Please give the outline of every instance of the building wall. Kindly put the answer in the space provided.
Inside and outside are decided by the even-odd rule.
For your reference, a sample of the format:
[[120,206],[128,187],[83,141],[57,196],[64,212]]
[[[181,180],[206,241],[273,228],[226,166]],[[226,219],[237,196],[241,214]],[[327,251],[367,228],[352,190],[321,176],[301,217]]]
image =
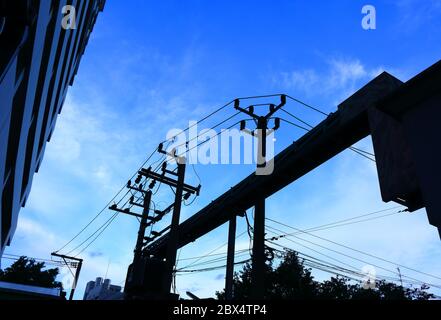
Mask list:
[[0,282],[0,300],[65,300],[66,293],[59,288],[47,288],[20,284],[4,282]]
[[[103,9],[106,0],[0,0],[0,178],[1,203],[0,208],[0,256],[9,244],[16,229],[20,208],[25,206],[31,187],[34,173],[37,172],[43,158],[46,142],[50,141],[57,119],[65,99],[68,87],[72,85],[91,32],[99,12]],[[76,9],[76,29],[62,29],[62,7],[70,4]]]
[[122,290],[121,286],[111,285],[111,281],[105,278],[104,283],[102,278],[97,278],[96,281],[91,281],[87,283],[84,295],[83,300],[123,300],[124,294],[120,291]]

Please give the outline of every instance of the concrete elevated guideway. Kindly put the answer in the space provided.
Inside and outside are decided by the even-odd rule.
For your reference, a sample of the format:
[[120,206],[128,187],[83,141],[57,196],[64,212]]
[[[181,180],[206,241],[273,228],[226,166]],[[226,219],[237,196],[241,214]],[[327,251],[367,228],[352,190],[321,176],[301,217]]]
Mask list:
[[[441,104],[441,61],[434,65],[406,83],[402,82],[385,71],[338,106],[338,110],[330,115],[313,129],[277,155],[274,159],[274,174],[267,176],[257,176],[253,173],[178,226],[179,234],[178,248],[182,247],[229,221],[255,205],[256,199],[267,198],[372,133],[383,200],[396,202],[406,206],[412,211],[426,206],[430,222],[437,227],[441,227],[441,196],[441,170],[434,164],[441,163],[440,150],[429,152],[423,147],[426,138],[433,143],[437,142],[435,131],[440,130],[435,126],[439,123]],[[144,248],[144,256],[165,257],[168,240],[168,233]],[[432,127],[421,131],[424,120],[429,118]],[[418,110],[417,122],[410,113]]]

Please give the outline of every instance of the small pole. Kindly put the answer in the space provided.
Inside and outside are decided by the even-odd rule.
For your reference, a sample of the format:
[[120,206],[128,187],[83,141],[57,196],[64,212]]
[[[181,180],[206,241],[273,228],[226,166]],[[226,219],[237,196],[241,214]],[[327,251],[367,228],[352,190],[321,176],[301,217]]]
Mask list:
[[68,265],[65,259],[76,261],[78,263],[74,277],[74,279],[69,298],[69,300],[73,300],[74,293],[77,285],[82,266],[83,260],[78,258],[59,254],[55,252],[50,255],[63,259],[65,261],[66,265]]
[[74,293],[76,289],[78,280],[79,278],[80,273],[82,266],[82,260],[79,260],[78,262],[78,266],[76,270],[74,281],[70,294],[69,299],[71,302],[73,299]]
[[236,228],[236,216],[230,219],[229,224],[228,242],[227,263],[226,271],[225,286],[225,296],[226,300],[232,300],[233,296],[233,288],[234,266],[235,250]]
[[143,207],[143,211],[139,229],[138,234],[137,240],[134,252],[134,256],[133,265],[134,265],[138,262],[141,257],[143,244],[144,244],[145,231],[147,226],[147,222],[150,210],[150,206],[152,193],[149,189],[145,194],[144,198]]
[[399,276],[399,280],[400,280],[401,287],[403,287],[403,283],[402,278],[401,271],[399,267],[397,267],[398,272]]
[[[258,299],[264,299],[265,283],[265,208],[265,198],[259,196],[255,203],[254,220],[253,253],[252,262],[252,268],[253,298]],[[258,168],[266,168],[266,153],[267,125],[268,123],[266,117],[260,117],[258,120],[258,127],[257,125],[258,133],[258,162],[257,164]]]
[[262,198],[257,199],[255,204],[254,225],[253,250],[252,267],[253,298],[258,299],[264,299],[265,281],[265,214],[265,200],[266,199]]
[[180,215],[183,192],[185,172],[185,159],[181,157],[181,161],[177,159],[178,168],[177,173],[178,176],[176,189],[175,194],[175,203],[173,209],[172,221],[171,222],[169,234],[170,236],[168,243],[166,255],[166,270],[163,285],[163,293],[167,295],[170,293],[177,253],[178,239],[179,241],[178,228],[180,219]]
[[[263,299],[265,290],[265,217],[265,198],[256,194],[254,225],[253,249],[252,258],[252,287],[253,285],[252,296],[255,299]],[[257,123],[257,137],[258,141],[257,160],[257,170],[267,167],[267,148],[268,122],[276,112],[286,105],[287,95],[280,95],[281,100],[279,105],[271,104],[268,113],[264,116],[260,116],[254,113],[254,106],[250,106],[247,110],[240,106],[240,99],[235,100],[235,109],[244,113],[252,117]],[[241,129],[248,133],[256,136],[254,132],[246,129],[246,123],[244,120],[241,125]],[[270,132],[278,129],[280,125],[280,119],[276,118],[274,128],[270,130]]]

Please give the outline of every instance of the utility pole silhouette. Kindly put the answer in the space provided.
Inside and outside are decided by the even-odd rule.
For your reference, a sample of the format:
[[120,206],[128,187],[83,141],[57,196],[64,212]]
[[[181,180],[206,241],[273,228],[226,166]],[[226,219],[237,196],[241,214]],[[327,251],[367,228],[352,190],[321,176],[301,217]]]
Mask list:
[[[83,260],[78,258],[59,254],[55,252],[50,254],[52,255],[51,256],[57,257],[63,259],[66,265],[72,273],[71,268],[72,267],[76,269],[76,270],[75,274],[72,274],[74,278],[69,298],[69,300],[73,300],[73,298],[77,285],[82,266]],[[69,263],[69,262],[66,260],[71,260],[74,261]]]
[[[267,161],[267,136],[280,128],[280,118],[274,118],[275,125],[272,129],[268,129],[268,125],[274,114],[284,106],[286,105],[286,95],[281,95],[281,101],[279,105],[267,104],[252,105],[245,109],[240,106],[240,100],[235,100],[235,109],[250,116],[256,121],[257,127],[254,131],[246,128],[246,121],[241,121],[241,130],[249,134],[258,139],[257,162],[257,166],[256,175],[261,175],[270,174]],[[265,203],[265,198],[261,195],[256,195],[254,219],[254,226],[252,260],[252,272],[253,298],[258,299],[263,299],[265,290]],[[262,106],[269,106],[269,112],[263,116],[255,114],[255,108]]]
[[[142,207],[143,211],[141,215],[137,213],[130,211],[130,208],[122,209],[114,205],[109,209],[122,213],[134,216],[141,220],[137,240],[135,247],[133,264],[129,267],[125,290],[127,299],[138,298],[156,298],[161,297],[165,298],[170,297],[171,288],[174,274],[177,254],[179,237],[178,230],[182,201],[188,199],[192,194],[199,195],[201,186],[195,187],[185,184],[184,180],[185,176],[186,158],[178,156],[175,149],[170,152],[163,149],[163,143],[158,146],[158,152],[167,156],[172,160],[175,161],[177,166],[175,170],[168,170],[166,161],[164,161],[161,167],[161,174],[154,171],[152,167],[140,169],[134,185],[129,181],[126,187],[133,191],[143,193],[143,205],[136,201],[134,196],[131,197],[129,202],[132,207]],[[158,182],[161,185],[168,185],[174,192],[174,202],[163,211],[149,208],[152,201],[152,190]],[[165,261],[154,259],[144,255],[143,248],[168,231],[169,239],[166,252]],[[172,211],[171,224],[160,232],[152,231],[150,236],[146,236],[146,228],[151,226],[162,220],[163,217]],[[146,181],[151,181],[147,188],[147,183],[141,183],[144,177]],[[153,272],[151,271],[155,270],[159,273]],[[150,215],[152,210],[154,214]]]

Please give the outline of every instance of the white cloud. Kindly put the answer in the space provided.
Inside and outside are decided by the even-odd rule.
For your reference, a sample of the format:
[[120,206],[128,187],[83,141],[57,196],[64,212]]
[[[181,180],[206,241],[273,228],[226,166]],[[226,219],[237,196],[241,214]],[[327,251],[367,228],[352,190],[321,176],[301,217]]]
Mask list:
[[387,71],[399,78],[405,74],[399,70],[386,68],[382,66],[369,68],[363,64],[359,59],[341,58],[331,58],[326,61],[327,68],[323,71],[318,71],[314,69],[303,69],[280,73],[273,78],[274,83],[291,92],[305,94],[307,98],[321,96],[325,99],[331,99],[336,104],[349,96],[361,87],[384,71]]
[[285,72],[281,73],[282,82],[285,87],[298,89],[304,92],[307,92],[317,85],[320,79],[320,78],[316,71],[310,69],[306,70],[297,71],[289,72]]
[[[51,259],[50,254],[54,248],[58,248],[62,244],[66,243],[66,239],[61,236],[61,233],[57,234],[53,233],[47,224],[43,224],[32,218],[20,214],[18,226],[11,248],[7,246],[6,253],[11,253],[17,255],[22,255],[36,258]],[[127,249],[127,254],[122,254],[110,261],[110,266],[108,255],[91,255],[83,256],[84,262],[77,289],[76,298],[81,300],[87,282],[93,280],[97,277],[104,277],[107,271],[108,278],[112,279],[114,285],[124,285],[128,265],[131,260],[131,251]],[[63,285],[68,294],[72,284],[72,275],[68,268],[61,268],[58,279],[63,282]],[[109,264],[109,270],[106,269]],[[59,260],[55,257],[54,260]]]
[[426,24],[430,23],[432,27],[434,23],[439,23],[439,19],[441,12],[441,0],[427,0],[423,1],[415,0],[402,0],[400,1],[395,1],[394,4],[396,5],[399,15],[400,19],[397,28],[401,32],[412,32],[417,31],[424,27]]

